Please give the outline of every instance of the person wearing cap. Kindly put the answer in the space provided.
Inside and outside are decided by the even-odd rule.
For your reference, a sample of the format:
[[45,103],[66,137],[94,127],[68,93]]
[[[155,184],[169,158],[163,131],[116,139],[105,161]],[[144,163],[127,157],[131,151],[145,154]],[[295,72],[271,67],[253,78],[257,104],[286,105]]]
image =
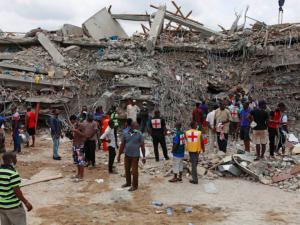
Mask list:
[[140,109],[136,104],[136,100],[129,99],[128,102],[128,103],[126,111],[127,119],[131,118],[133,122],[136,122],[137,120],[137,116],[140,110]]
[[159,110],[155,111],[154,116],[151,120],[150,123],[150,128],[149,132],[152,137],[154,149],[155,157],[156,161],[159,161],[159,156],[158,145],[160,144],[162,148],[164,157],[165,157],[165,160],[169,160],[168,152],[166,144],[166,140],[165,136],[167,132],[165,120],[161,117],[160,112]]
[[149,118],[149,110],[147,106],[147,102],[143,102],[143,105],[141,110],[140,111],[141,124],[140,125],[142,134],[143,133],[144,133],[147,127],[148,122]]
[[93,114],[89,113],[88,115],[87,113],[87,118],[83,123],[84,130],[85,132],[86,140],[84,144],[85,159],[86,159],[87,166],[92,165],[90,166],[95,167],[95,154],[97,137],[97,133],[98,129],[97,122],[92,119],[94,119]]
[[53,159],[56,160],[61,160],[61,158],[58,153],[59,146],[60,142],[60,138],[63,138],[62,127],[62,122],[59,120],[58,115],[59,117],[59,113],[58,109],[54,109],[56,110],[53,110],[53,116],[50,117],[48,123],[49,126],[51,130],[51,135],[53,143]]
[[266,145],[268,141],[268,129],[267,131],[268,125],[269,115],[266,110],[266,102],[262,100],[263,101],[259,101],[258,108],[252,111],[251,112],[249,117],[250,121],[252,121],[250,125],[252,127],[253,131],[253,142],[256,146],[256,156],[255,160],[259,160],[264,158],[264,156],[266,149]]

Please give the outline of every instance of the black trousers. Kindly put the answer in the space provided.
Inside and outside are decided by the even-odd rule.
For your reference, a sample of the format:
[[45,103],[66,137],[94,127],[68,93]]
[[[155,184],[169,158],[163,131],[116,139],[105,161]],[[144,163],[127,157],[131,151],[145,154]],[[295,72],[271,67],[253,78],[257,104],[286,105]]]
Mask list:
[[228,133],[226,133],[224,134],[225,138],[226,139],[222,140],[220,138],[220,134],[222,133],[218,132],[217,133],[217,141],[219,149],[219,150],[224,152],[225,154],[227,151],[228,135]]
[[118,127],[114,127],[114,128],[115,142],[118,149],[118,136],[117,135],[118,131]]
[[268,130],[269,136],[269,143],[270,155],[273,156],[274,156],[274,153],[276,149],[275,143],[275,139],[278,135],[278,130],[275,128],[270,128],[269,126]]
[[88,140],[85,142],[84,149],[86,162],[91,163],[94,167],[95,165],[95,155],[96,145],[96,141],[94,140]]
[[159,156],[158,145],[160,144],[162,148],[163,152],[163,154],[166,160],[168,160],[169,159],[168,152],[166,144],[166,141],[165,136],[161,135],[157,136],[158,135],[153,135],[152,138],[153,142],[154,150],[156,161],[159,161]]
[[109,172],[113,172],[113,166],[116,155],[116,151],[115,148],[114,148],[110,146],[108,147],[109,151],[109,161],[108,166]]
[[281,147],[284,151],[285,146],[284,145],[286,141],[286,138],[284,134],[282,129],[279,129],[279,141],[276,151],[278,152],[280,149]]

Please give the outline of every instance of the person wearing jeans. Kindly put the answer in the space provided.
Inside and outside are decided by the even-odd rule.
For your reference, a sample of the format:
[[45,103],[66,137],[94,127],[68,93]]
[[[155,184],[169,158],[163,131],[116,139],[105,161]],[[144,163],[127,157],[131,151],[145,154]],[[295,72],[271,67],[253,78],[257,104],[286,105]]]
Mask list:
[[189,153],[191,166],[192,166],[192,172],[191,170],[192,176],[192,180],[191,178],[190,183],[194,184],[198,184],[198,180],[197,167],[199,156],[200,153],[205,151],[205,147],[203,142],[202,139],[202,132],[197,130],[197,124],[194,120],[190,125],[191,125],[191,129],[186,131],[185,134],[185,145],[186,149]]
[[51,131],[51,135],[53,142],[53,159],[56,160],[61,160],[61,158],[58,153],[59,146],[60,142],[60,138],[63,138],[62,129],[62,122],[59,120],[58,115],[59,117],[59,112],[57,109],[53,111],[54,115],[50,118],[48,123],[50,127]]
[[125,153],[125,164],[124,162],[125,167],[126,183],[121,188],[130,187],[129,191],[134,191],[138,189],[138,164],[140,156],[140,149],[141,149],[143,157],[142,162],[146,164],[145,154],[145,150],[144,137],[140,131],[138,129],[139,126],[137,122],[133,122],[133,123],[128,132],[124,133],[124,134],[118,156],[118,162],[120,162],[120,158],[124,151]]
[[109,160],[108,167],[109,173],[113,173],[113,166],[116,154],[116,141],[114,127],[114,121],[112,120],[110,120],[108,125],[109,125],[106,129],[104,133],[103,133],[100,138],[103,142],[104,141],[108,142],[109,158]]
[[17,111],[17,107],[13,106],[11,110],[13,114],[12,117],[12,135],[14,146],[14,152],[21,152],[21,143],[19,129],[19,124],[20,116],[18,112]]

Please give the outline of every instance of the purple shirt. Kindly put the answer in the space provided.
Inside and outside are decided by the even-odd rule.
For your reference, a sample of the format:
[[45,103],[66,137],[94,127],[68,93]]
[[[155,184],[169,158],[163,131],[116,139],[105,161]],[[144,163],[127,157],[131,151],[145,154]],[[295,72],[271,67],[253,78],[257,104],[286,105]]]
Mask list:
[[240,123],[242,127],[248,127],[250,126],[250,122],[248,118],[249,115],[251,111],[251,109],[249,108],[246,110],[243,109],[240,113],[240,117],[241,119]]

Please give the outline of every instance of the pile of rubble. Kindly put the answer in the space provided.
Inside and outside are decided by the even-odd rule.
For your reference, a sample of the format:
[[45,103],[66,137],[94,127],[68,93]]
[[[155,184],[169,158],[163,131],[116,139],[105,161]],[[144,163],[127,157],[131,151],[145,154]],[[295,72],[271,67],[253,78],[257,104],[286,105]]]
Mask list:
[[[191,109],[196,101],[202,99],[213,100],[221,96],[226,96],[237,88],[242,88],[256,99],[265,98],[271,107],[283,99],[288,107],[290,120],[295,121],[299,119],[300,94],[299,89],[300,41],[299,24],[290,24],[268,25],[258,21],[250,28],[245,28],[245,20],[240,27],[238,17],[229,30],[222,27],[222,32],[217,32],[206,27],[200,22],[190,19],[191,13],[185,16],[173,1],[176,13],[167,10],[165,6],[150,6],[157,11],[151,15],[147,14],[112,14],[110,9],[104,8],[91,17],[79,27],[65,23],[60,30],[48,31],[39,28],[22,35],[2,32],[0,38],[0,60],[1,102],[3,113],[7,113],[12,103],[23,105],[35,102],[41,103],[44,109],[54,107],[68,108],[70,113],[78,112],[82,105],[88,104],[91,108],[101,104],[106,111],[113,104],[118,105],[120,118],[124,118],[125,100],[130,97],[136,98],[138,104],[146,100],[152,109],[159,108],[171,126],[179,118],[189,118]],[[142,21],[143,32],[129,37],[117,20]],[[150,23],[149,29],[144,23]]]

